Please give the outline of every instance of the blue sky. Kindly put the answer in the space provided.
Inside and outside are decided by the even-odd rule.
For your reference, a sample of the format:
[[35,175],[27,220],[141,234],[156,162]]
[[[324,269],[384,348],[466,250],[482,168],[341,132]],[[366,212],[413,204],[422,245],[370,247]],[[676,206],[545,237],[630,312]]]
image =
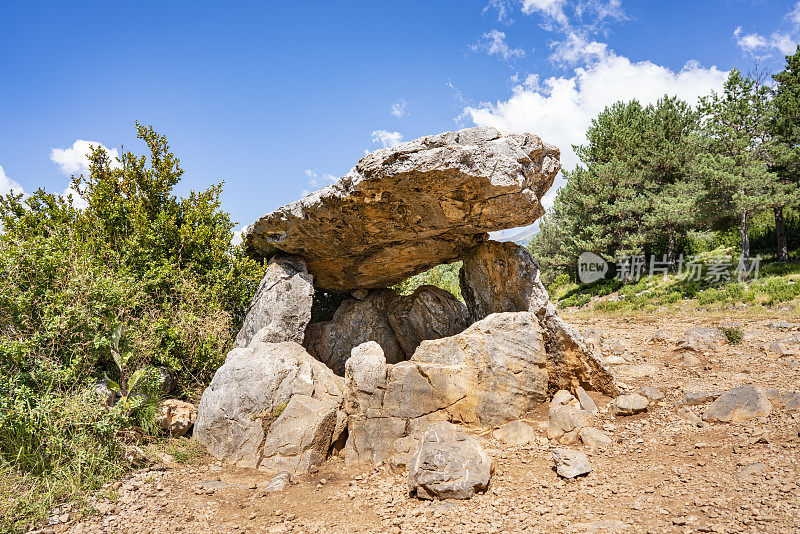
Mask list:
[[530,131],[560,146],[567,169],[577,163],[569,145],[581,142],[589,120],[614,100],[636,98],[650,103],[666,92],[692,100],[718,86],[730,68],[752,69],[757,58],[761,67],[776,72],[800,38],[800,11],[795,2],[757,1],[510,0],[399,2],[47,2],[3,0],[0,31],[0,194],[12,187],[30,192],[41,186],[62,193],[71,173],[81,173],[88,141],[114,149],[144,150],[135,139],[134,121],[151,124],[168,137],[186,171],[179,193],[225,180],[223,206],[243,225],[346,172],[366,152],[403,140],[479,124]]

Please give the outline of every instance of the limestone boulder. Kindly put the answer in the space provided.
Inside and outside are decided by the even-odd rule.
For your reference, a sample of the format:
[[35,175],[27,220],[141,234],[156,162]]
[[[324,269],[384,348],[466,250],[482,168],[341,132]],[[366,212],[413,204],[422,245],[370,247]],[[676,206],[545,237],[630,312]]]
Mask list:
[[620,395],[613,400],[611,405],[613,413],[620,416],[629,416],[644,412],[649,408],[649,399],[645,396],[633,392],[632,394]]
[[547,356],[551,393],[563,388],[574,392],[578,386],[615,396],[618,392],[612,371],[595,346],[586,342],[581,335],[560,318],[539,278],[539,264],[528,250],[516,244],[490,241],[471,250],[465,258],[460,274],[460,288],[473,320],[481,320],[487,313],[528,311],[535,314],[542,328]]
[[547,362],[541,330],[535,315],[527,312],[495,313],[475,323],[460,334],[443,339],[423,341],[410,360],[430,378],[432,384],[441,377],[442,383],[436,394],[451,403],[445,408],[455,420],[486,425],[500,424],[516,419],[546,400],[548,379]]
[[530,311],[537,313],[545,307],[549,300],[547,292],[540,280],[540,268],[538,262],[526,248],[511,242],[488,241],[470,250],[463,258],[463,263],[459,272],[460,288],[466,304],[474,320],[482,319],[492,313],[515,311]]
[[277,418],[270,423],[260,454],[259,468],[274,471],[284,471],[298,474],[308,472],[312,466],[321,464],[327,457],[336,425],[337,407],[332,403],[316,399],[310,396],[298,394],[293,396]]
[[392,446],[395,441],[406,435],[407,424],[406,420],[396,415],[389,415],[383,408],[383,400],[386,393],[389,369],[382,348],[375,341],[369,341],[353,349],[351,357],[347,360],[345,370],[345,410],[348,415],[348,439],[344,450],[346,463],[351,464],[361,462],[379,463],[387,460],[394,452]]
[[724,333],[721,329],[712,327],[693,327],[686,331],[683,337],[678,341],[677,345],[679,349],[689,350],[700,353],[718,350],[722,345],[727,343],[727,339]]
[[194,424],[197,418],[197,408],[191,403],[175,399],[166,399],[160,403],[157,421],[161,429],[167,432],[173,437],[184,436]]
[[391,445],[395,440],[426,428],[429,424],[444,420],[472,424],[499,426],[520,417],[546,399],[548,382],[544,349],[540,328],[535,316],[527,312],[494,314],[472,325],[462,333],[445,339],[423,341],[410,361],[388,365],[378,343],[367,343],[355,349],[347,361],[345,374],[346,408],[348,415],[348,441],[344,451],[347,463],[384,461],[393,454]]
[[404,353],[410,357],[423,340],[439,339],[455,335],[463,331],[470,324],[469,315],[466,306],[448,291],[432,285],[423,285],[415,290],[413,294],[405,296],[398,296],[389,301],[387,311],[389,322]]
[[619,390],[616,384],[614,375],[608,364],[594,348],[586,343],[578,333],[559,316],[554,305],[549,302],[538,316],[545,340],[545,349],[547,354],[548,372],[550,379],[550,390],[568,389],[574,392],[578,386],[612,396],[617,395]]
[[476,438],[468,435],[459,427],[447,422],[441,422],[430,425],[418,445],[410,464],[408,482],[410,492],[421,499],[469,499],[477,492],[485,491],[488,487],[493,471],[492,461],[485,453]]
[[338,375],[344,376],[345,363],[353,348],[368,341],[375,341],[380,345],[388,362],[394,363],[408,359],[401,346],[389,321],[389,303],[398,298],[397,293],[390,289],[372,290],[364,299],[349,298],[342,302],[336,311],[331,321],[312,323],[307,327],[304,345],[310,354],[327,365]]
[[724,391],[707,409],[703,416],[704,421],[719,422],[738,423],[759,417],[765,417],[771,413],[773,406],[763,388],[747,384]]
[[551,451],[554,461],[557,474],[564,478],[575,478],[582,475],[585,475],[591,472],[591,465],[586,454],[580,451],[562,448],[556,448]]
[[304,261],[300,258],[278,254],[271,258],[265,273],[247,311],[241,328],[237,335],[235,343],[237,347],[247,347],[256,333],[261,332],[261,341],[277,343],[286,341],[303,342],[306,327],[310,320],[312,303],[314,293],[313,278],[308,272]]
[[421,138],[368,154],[337,182],[262,217],[244,231],[243,237],[249,252],[264,257],[271,257],[280,252],[303,257],[318,288],[339,291],[386,287],[439,264],[455,261],[472,248],[486,240],[489,231],[529,225],[545,213],[540,200],[550,187],[560,168],[558,149],[532,134],[504,134],[493,128],[478,127]]
[[522,421],[517,420],[515,421],[510,421],[494,431],[492,434],[493,437],[511,446],[521,446],[533,443],[537,436],[535,430],[528,424]]
[[261,342],[257,333],[250,345],[245,348],[234,348],[227,356],[225,362],[217,371],[201,398],[193,436],[217,458],[245,467],[259,467],[264,456],[264,443],[272,424],[282,413],[295,395],[304,395],[325,403],[335,410],[341,406],[344,398],[344,381],[323,364],[312,357],[296,342],[273,343]]

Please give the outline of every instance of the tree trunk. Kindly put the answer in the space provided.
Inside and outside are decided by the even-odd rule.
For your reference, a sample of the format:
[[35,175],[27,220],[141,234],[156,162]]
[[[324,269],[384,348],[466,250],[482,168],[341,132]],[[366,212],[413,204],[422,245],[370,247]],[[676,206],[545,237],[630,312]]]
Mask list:
[[750,251],[748,225],[748,215],[747,211],[743,211],[741,217],[741,233],[742,255],[742,260],[741,264],[744,272],[750,271],[749,259]]
[[669,230],[668,235],[668,245],[667,260],[669,267],[669,271],[674,273],[675,269],[675,238],[674,231]]
[[783,206],[773,208],[774,211],[775,227],[778,248],[777,253],[777,261],[784,262],[789,261],[785,224],[783,213]]

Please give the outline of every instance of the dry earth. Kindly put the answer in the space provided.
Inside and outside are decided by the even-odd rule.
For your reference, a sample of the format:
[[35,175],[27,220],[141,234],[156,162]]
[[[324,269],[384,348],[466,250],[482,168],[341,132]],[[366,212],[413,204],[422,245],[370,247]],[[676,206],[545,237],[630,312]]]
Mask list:
[[[764,353],[762,344],[787,338],[790,332],[769,328],[769,318],[713,317],[679,311],[676,315],[590,318],[567,314],[565,318],[582,329],[592,327],[601,329],[631,361],[614,367],[628,390],[646,385],[659,387],[667,396],[642,415],[615,418],[608,409],[609,398],[594,397],[601,411],[596,425],[614,438],[611,446],[600,453],[587,450],[593,469],[589,475],[572,481],[561,480],[555,473],[546,435],[547,406],[527,415],[527,421],[541,432],[536,445],[513,448],[491,438],[490,429],[469,429],[485,437],[484,449],[497,462],[489,491],[468,501],[427,502],[408,497],[404,473],[392,473],[386,468],[346,468],[339,458],[330,459],[317,473],[300,478],[282,492],[266,494],[261,490],[270,477],[264,473],[221,465],[210,459],[191,467],[172,464],[140,471],[95,497],[96,512],[77,521],[61,511],[62,522],[45,529],[58,532],[340,532],[800,532],[799,440],[800,412],[788,412],[777,406],[767,418],[736,424],[707,424],[699,420],[705,405],[691,406],[692,414],[680,414],[676,406],[686,390],[719,390],[746,383],[784,390],[800,390],[800,355],[778,356]],[[748,335],[740,345],[725,345],[721,350],[699,356],[699,363],[675,350],[675,343],[690,326],[717,325],[726,319],[739,321]],[[656,329],[668,331],[669,341],[663,344],[647,342]],[[771,319],[798,319],[775,315]]]

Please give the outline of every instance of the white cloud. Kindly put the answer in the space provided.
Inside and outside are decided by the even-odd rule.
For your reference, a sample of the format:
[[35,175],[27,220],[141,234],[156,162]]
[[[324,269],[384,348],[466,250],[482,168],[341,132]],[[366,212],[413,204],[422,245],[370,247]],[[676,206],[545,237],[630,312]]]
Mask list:
[[0,195],[6,195],[12,191],[17,194],[25,194],[23,187],[17,182],[6,175],[4,169],[0,164]]
[[564,41],[555,41],[550,44],[552,51],[551,58],[553,61],[567,65],[573,65],[580,62],[592,62],[603,59],[607,54],[607,44],[594,41],[588,41],[586,36],[571,32]]
[[512,0],[489,0],[488,4],[482,9],[482,14],[484,14],[492,8],[497,10],[497,21],[506,24],[514,23],[512,17],[511,19]]
[[[653,103],[665,94],[674,95],[694,104],[700,96],[720,88],[727,73],[714,67],[706,68],[691,60],[678,73],[649,61],[634,62],[611,51],[604,51],[593,64],[575,69],[570,77],[549,77],[540,85],[519,85],[513,88],[513,94],[507,100],[466,107],[464,112],[476,125],[496,127],[503,131],[535,133],[561,149],[563,167],[570,171],[579,161],[571,145],[586,143],[585,133],[591,122],[605,107],[619,100],[637,99],[644,104]],[[560,178],[544,199],[545,207],[551,206],[556,191],[561,182]]]
[[768,37],[755,33],[745,34],[742,27],[738,26],[732,35],[738,45],[743,51],[756,58],[765,58],[770,56],[777,51],[784,55],[788,55],[793,53],[797,46],[798,40],[786,33],[778,32],[774,32]]
[[399,98],[391,107],[390,114],[398,118],[402,118],[408,115],[407,108],[407,103],[404,98]]
[[404,136],[399,132],[392,132],[385,130],[376,130],[372,132],[371,137],[373,143],[381,143],[384,148],[391,148],[396,146],[402,142]]
[[546,21],[554,23],[560,26],[565,27],[569,25],[569,20],[565,12],[566,0],[523,0],[522,12],[526,14],[539,13],[545,17]]
[[111,161],[111,166],[116,169],[119,165],[116,159],[119,155],[117,149],[110,149],[97,141],[90,141],[78,139],[67,149],[55,148],[51,149],[50,158],[59,168],[64,175],[68,176],[88,173],[89,167],[89,162],[88,155],[91,151],[91,147],[101,147],[105,149]]
[[514,58],[520,58],[525,56],[524,50],[520,48],[512,48],[505,42],[506,34],[495,29],[482,35],[481,40],[477,43],[470,46],[470,49],[475,52],[484,51],[489,55],[497,55],[507,61]]
[[787,19],[796,27],[800,27],[800,0],[795,5],[793,9],[786,15],[786,19]]
[[246,226],[242,226],[239,230],[234,230],[233,232],[233,236],[231,240],[231,245],[236,246],[240,245],[243,241],[243,236],[242,236],[244,229],[245,231]]

